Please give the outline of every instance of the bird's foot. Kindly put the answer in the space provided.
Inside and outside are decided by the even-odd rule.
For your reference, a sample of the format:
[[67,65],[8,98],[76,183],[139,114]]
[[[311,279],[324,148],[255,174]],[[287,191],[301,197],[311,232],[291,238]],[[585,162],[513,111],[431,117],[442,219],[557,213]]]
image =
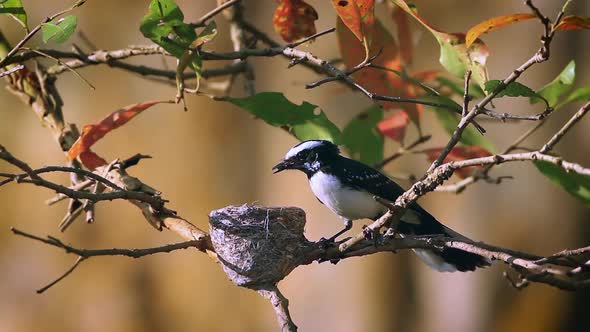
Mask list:
[[384,234],[383,235],[384,238],[395,238],[397,234],[396,230],[393,228],[388,228]]
[[318,263],[322,263],[330,261],[329,262],[335,265],[336,264],[341,260],[339,259],[327,259],[321,258],[317,260]]
[[377,246],[383,243],[383,236],[378,229],[374,230],[366,226],[363,227],[363,232],[366,240],[373,240],[374,246],[378,247]]
[[326,250],[330,248],[335,246],[335,238],[333,237],[327,239],[323,237],[322,237],[317,243],[320,248],[324,250]]
[[[323,250],[325,251],[336,246],[334,239],[329,239],[321,238],[318,242],[319,247]],[[337,264],[340,260],[341,259],[336,259],[320,258],[316,260],[319,263],[323,263],[328,261],[333,264]]]

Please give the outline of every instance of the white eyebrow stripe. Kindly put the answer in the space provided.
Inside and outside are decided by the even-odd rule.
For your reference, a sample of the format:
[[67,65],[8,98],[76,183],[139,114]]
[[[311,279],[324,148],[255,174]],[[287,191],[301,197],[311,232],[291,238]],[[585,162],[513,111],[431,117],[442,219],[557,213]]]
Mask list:
[[306,141],[295,146],[288,151],[284,159],[289,159],[293,157],[299,153],[300,152],[307,149],[312,149],[318,146],[323,144],[323,142],[321,141]]

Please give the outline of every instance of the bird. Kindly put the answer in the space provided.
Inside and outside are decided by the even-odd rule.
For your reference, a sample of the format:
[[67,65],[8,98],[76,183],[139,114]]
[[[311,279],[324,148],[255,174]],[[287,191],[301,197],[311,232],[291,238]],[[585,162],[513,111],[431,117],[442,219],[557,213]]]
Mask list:
[[[278,173],[285,170],[299,170],[306,174],[312,191],[320,202],[343,220],[344,228],[326,241],[332,241],[352,228],[352,220],[369,219],[375,220],[382,216],[389,209],[374,199],[375,196],[394,202],[405,190],[391,179],[377,170],[359,161],[341,155],[339,147],[335,144],[327,140],[306,140],[292,147],[278,164],[273,167],[273,173]],[[472,271],[479,267],[487,267],[492,263],[488,258],[458,249],[445,247],[440,252],[426,249],[413,249],[419,258],[430,267],[441,272]],[[469,239],[445,226],[414,201],[406,210],[395,230],[402,237],[409,235],[422,236],[440,235],[465,240]]]

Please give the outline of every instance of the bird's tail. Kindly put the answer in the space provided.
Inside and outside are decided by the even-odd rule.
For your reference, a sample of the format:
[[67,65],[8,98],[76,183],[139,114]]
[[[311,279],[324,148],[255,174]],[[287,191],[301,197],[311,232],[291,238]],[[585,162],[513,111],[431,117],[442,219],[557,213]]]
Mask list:
[[[473,271],[477,268],[490,266],[491,262],[488,258],[458,249],[452,248],[445,248],[441,251],[436,251],[425,249],[415,249],[414,251],[421,259],[425,263],[432,268],[441,272]],[[468,238],[443,225],[423,209],[420,214],[420,222],[404,222],[402,216],[402,221],[399,226],[398,231],[402,234],[425,235],[436,235],[440,234],[447,237],[452,237],[464,240],[469,240]]]

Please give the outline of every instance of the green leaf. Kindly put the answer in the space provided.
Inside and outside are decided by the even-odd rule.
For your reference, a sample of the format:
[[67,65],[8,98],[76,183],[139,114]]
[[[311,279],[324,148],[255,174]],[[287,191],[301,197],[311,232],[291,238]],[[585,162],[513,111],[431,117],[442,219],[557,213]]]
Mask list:
[[41,31],[42,29],[42,38],[45,43],[51,40],[57,43],[62,43],[66,41],[72,35],[76,28],[77,24],[77,17],[73,15],[68,15],[68,16],[50,21],[50,22],[42,24]]
[[[436,97],[427,97],[424,99],[446,105],[453,109],[428,106],[429,108],[433,108],[436,112],[437,118],[445,130],[452,135],[460,121],[460,116],[452,110],[461,110],[462,107],[450,98],[443,96]],[[482,147],[493,154],[495,149],[492,143],[472,126],[467,126],[464,130],[461,136],[460,142],[465,145]]]
[[471,70],[473,79],[482,87],[487,80],[487,70],[485,66],[489,52],[488,47],[479,39],[468,47],[465,42],[465,34],[461,33],[445,33],[435,28],[422,17],[418,14],[415,6],[411,6],[404,0],[393,0],[391,1],[414,18],[434,35],[440,46],[440,55],[439,62],[451,73],[462,78],[465,74],[467,70]]
[[583,87],[577,89],[569,95],[566,99],[566,100],[559,104],[555,107],[557,109],[562,107],[567,104],[574,102],[585,102],[590,101],[590,85]]
[[218,32],[217,26],[215,21],[211,21],[198,35],[198,36],[191,46],[194,48],[198,47],[202,45],[211,41],[217,36]]
[[[499,93],[498,93],[497,97],[502,97],[506,96],[513,97],[529,97],[542,98],[535,91],[528,87],[520,83],[516,82],[511,82]],[[490,94],[496,90],[503,82],[499,80],[491,80],[485,83],[485,89],[488,94]]]
[[342,141],[347,150],[352,157],[365,163],[371,165],[375,164],[383,160],[384,148],[384,137],[377,131],[377,123],[383,119],[383,111],[379,106],[374,105],[356,116],[346,125],[342,132]]
[[478,40],[472,44],[468,49],[465,44],[465,35],[458,33],[452,33],[432,32],[439,43],[440,47],[440,56],[439,61],[447,71],[458,77],[464,77],[467,70],[471,70],[474,81],[483,89],[485,83],[488,79],[487,70],[485,66],[489,51],[486,45],[482,42]]
[[24,29],[27,34],[29,31],[27,23],[27,15],[21,0],[5,0],[0,2],[0,14],[7,14],[17,21]]
[[184,16],[182,12],[173,0],[152,0],[149,7],[148,12],[143,18],[140,24],[140,30],[145,37],[148,38],[178,58],[180,58],[183,54],[190,46],[197,36],[194,30],[190,25],[183,22]]
[[557,165],[543,161],[534,161],[534,164],[541,173],[549,178],[554,183],[560,186],[576,198],[588,205],[590,205],[590,177],[573,172],[567,172]]
[[339,129],[326,117],[325,113],[316,106],[307,102],[297,105],[288,100],[282,93],[276,92],[262,92],[250,97],[242,98],[237,98],[225,97],[218,99],[230,102],[240,107],[273,126],[278,127],[287,127],[299,140],[320,139],[330,140],[336,144],[339,144],[341,140],[341,134]]
[[[550,106],[555,106],[558,102],[560,97],[565,93],[571,89],[575,79],[575,63],[572,59],[560,74],[551,82],[538,91],[538,94],[543,97],[547,100]],[[539,101],[539,98],[531,98],[531,103],[535,103]]]
[[194,94],[199,90],[203,64],[201,55],[196,51],[191,49],[199,48],[206,43],[211,41],[216,37],[218,30],[215,21],[211,21],[198,35],[196,39],[190,44],[190,49],[185,49],[179,59],[176,71],[177,99],[183,98],[185,85],[183,75],[185,69],[188,65],[195,71],[196,77],[196,87],[193,91]]

